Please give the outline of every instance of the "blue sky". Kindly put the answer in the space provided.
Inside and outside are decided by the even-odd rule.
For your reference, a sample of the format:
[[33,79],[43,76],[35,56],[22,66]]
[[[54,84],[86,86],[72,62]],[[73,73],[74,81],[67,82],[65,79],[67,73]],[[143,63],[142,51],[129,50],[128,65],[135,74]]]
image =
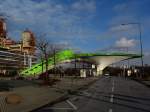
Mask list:
[[21,37],[21,32],[27,28],[31,29],[35,33],[36,37],[42,34],[47,34],[46,39],[58,43],[67,45],[85,52],[93,52],[97,50],[101,50],[106,49],[112,47],[127,47],[138,51],[139,47],[139,39],[138,41],[139,36],[138,27],[135,25],[131,25],[121,26],[122,23],[140,22],[142,27],[142,38],[144,45],[144,51],[146,55],[150,55],[150,48],[149,44],[150,40],[149,34],[150,28],[150,0],[0,0],[0,13],[6,14],[8,16],[7,18],[8,36],[18,41]]

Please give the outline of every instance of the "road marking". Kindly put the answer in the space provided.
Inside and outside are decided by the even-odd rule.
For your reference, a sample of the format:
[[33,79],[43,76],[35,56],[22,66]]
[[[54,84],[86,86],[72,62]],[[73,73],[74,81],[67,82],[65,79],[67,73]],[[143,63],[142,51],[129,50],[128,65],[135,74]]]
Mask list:
[[111,103],[113,103],[113,101],[114,95],[112,93],[110,100]]
[[43,108],[45,109],[58,110],[75,110],[72,108],[59,108],[55,107],[57,108],[53,107],[46,107],[48,108]]
[[68,100],[65,101],[73,108],[69,108],[57,107],[47,107],[43,109],[45,109],[58,110],[77,110],[77,108],[73,103]]
[[113,79],[112,88],[112,92],[114,92],[114,81]]
[[[110,96],[110,102],[113,103],[114,95],[112,94]],[[111,88],[112,93],[114,92],[114,79],[112,82],[112,90]],[[114,111],[110,108],[108,112],[112,112]]]
[[113,86],[114,88],[114,79],[112,84]]
[[91,96],[91,94],[85,91],[81,93],[86,96]]
[[112,92],[114,92],[114,85],[112,88]]
[[110,108],[108,112],[112,112],[112,108],[111,110]]
[[65,101],[75,110],[77,110],[77,108],[73,103],[68,100]]

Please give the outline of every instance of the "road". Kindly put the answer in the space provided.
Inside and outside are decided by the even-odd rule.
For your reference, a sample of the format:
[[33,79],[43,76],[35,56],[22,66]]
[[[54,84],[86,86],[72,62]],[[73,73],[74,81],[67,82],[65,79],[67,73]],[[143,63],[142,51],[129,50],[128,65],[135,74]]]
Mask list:
[[141,84],[137,82],[132,80],[119,77],[106,76],[106,77],[101,78],[95,83],[85,90],[83,90],[75,94],[70,96],[70,98],[66,100],[53,105],[49,105],[35,112],[150,112],[150,89]]

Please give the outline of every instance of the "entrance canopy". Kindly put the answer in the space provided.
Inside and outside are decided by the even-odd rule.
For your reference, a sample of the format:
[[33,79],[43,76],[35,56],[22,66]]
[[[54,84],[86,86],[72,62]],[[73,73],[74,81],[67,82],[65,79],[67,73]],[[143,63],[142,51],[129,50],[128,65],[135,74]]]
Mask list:
[[118,53],[114,52],[116,53],[112,52],[114,53],[102,53],[90,54],[87,56],[83,56],[86,54],[83,54],[82,58],[86,58],[84,59],[91,61],[99,66],[97,66],[97,71],[100,72],[106,67],[111,64],[124,60],[136,58],[140,58],[142,56],[137,54],[122,53]]
[[[80,60],[80,59],[83,60],[88,61],[99,66],[97,67],[98,71],[100,71],[104,69],[106,67],[111,64],[119,61],[128,59],[137,58],[141,57],[142,56],[137,54],[121,53],[83,53],[77,54],[75,53],[71,50],[64,50],[62,51],[61,51],[55,54],[55,56],[49,57],[48,62],[48,68],[49,70],[54,68],[54,63],[55,63],[58,64],[63,63],[70,60],[70,61],[73,60],[77,59]],[[27,69],[22,71],[21,74],[24,76],[32,76],[39,75],[44,72],[46,71],[45,64],[45,60],[44,63],[41,62],[32,66],[31,68],[27,68]],[[54,58],[55,58],[55,62],[54,62]]]

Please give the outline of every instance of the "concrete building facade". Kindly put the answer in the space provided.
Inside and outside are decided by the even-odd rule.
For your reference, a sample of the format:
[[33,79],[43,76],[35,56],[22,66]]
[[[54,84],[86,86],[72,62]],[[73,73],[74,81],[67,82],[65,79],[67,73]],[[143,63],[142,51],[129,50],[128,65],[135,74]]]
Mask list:
[[22,36],[20,41],[18,42],[15,41],[8,37],[7,32],[6,24],[4,19],[2,18],[0,18],[0,65],[0,74],[6,74],[11,71],[13,70],[16,71],[23,69],[27,67],[31,67],[32,65],[32,64],[36,63],[35,48],[35,37],[33,32],[29,30],[26,30],[22,32]]

